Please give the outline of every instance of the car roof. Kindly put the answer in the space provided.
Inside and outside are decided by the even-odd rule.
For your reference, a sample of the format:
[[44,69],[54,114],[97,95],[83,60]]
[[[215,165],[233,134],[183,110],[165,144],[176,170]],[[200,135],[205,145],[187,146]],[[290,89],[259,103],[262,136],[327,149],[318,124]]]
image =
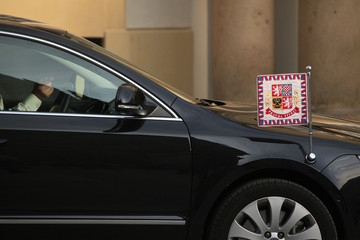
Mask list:
[[65,36],[67,33],[67,31],[48,24],[41,22],[24,18],[16,17],[17,16],[6,15],[0,14],[0,23],[10,25],[22,26],[23,27],[35,29],[43,31],[61,36]]
[[41,23],[37,21],[36,21],[23,18],[7,15],[0,14],[0,20],[4,20],[14,22],[23,22],[21,23],[28,22],[34,22]]

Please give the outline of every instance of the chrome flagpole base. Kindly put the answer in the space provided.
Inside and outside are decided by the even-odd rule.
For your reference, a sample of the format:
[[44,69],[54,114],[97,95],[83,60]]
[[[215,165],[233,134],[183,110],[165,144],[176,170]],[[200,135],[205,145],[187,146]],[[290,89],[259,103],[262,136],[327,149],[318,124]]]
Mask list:
[[314,163],[315,163],[316,159],[316,155],[314,153],[311,153],[307,154],[305,158],[306,162],[311,164]]

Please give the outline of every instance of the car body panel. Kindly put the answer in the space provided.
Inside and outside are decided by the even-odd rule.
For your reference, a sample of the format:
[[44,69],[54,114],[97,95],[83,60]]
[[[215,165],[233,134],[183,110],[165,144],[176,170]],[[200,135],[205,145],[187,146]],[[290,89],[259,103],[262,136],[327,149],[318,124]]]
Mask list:
[[360,163],[358,155],[348,154],[350,155],[342,155],[336,159],[324,169],[323,173],[327,178],[331,180],[336,187],[340,191],[342,198],[342,205],[341,207],[345,209],[348,214],[344,219],[344,220],[349,227],[351,226],[351,232],[348,239],[352,239],[351,236],[356,236],[360,227],[360,214],[359,197],[360,187],[359,183],[360,179]]
[[[129,220],[140,221],[145,217],[150,224],[160,216],[165,220],[172,221],[174,217],[185,226],[190,202],[191,172],[191,160],[188,133],[182,121],[123,119],[83,118],[64,116],[56,116],[4,115],[0,116],[0,133],[2,141],[7,141],[1,146],[0,159],[0,187],[3,193],[0,199],[0,218],[6,219],[15,217],[36,220],[36,216],[42,216],[46,219],[72,218],[87,219],[96,216],[98,221],[111,217],[112,220]],[[166,191],[166,197],[158,198]]]

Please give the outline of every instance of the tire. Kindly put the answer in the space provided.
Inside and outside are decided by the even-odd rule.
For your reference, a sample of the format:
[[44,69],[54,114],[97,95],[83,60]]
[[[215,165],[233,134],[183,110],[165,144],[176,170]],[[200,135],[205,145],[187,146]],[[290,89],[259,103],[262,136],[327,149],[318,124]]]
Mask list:
[[278,179],[260,179],[241,186],[227,196],[214,213],[207,232],[207,240],[243,239],[256,240],[275,240],[279,239],[292,240],[319,239],[326,240],[334,240],[338,239],[334,222],[329,212],[323,203],[312,192],[297,184],[289,181]]

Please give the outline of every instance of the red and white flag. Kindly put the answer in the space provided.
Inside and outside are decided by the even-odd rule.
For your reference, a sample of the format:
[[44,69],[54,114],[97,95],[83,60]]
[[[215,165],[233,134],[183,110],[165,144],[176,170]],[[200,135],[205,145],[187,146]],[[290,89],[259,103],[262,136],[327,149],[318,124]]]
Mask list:
[[261,75],[257,76],[258,104],[258,125],[261,126],[298,125],[303,124],[308,124],[307,84],[307,73],[300,73],[298,74],[287,74],[265,75]]

